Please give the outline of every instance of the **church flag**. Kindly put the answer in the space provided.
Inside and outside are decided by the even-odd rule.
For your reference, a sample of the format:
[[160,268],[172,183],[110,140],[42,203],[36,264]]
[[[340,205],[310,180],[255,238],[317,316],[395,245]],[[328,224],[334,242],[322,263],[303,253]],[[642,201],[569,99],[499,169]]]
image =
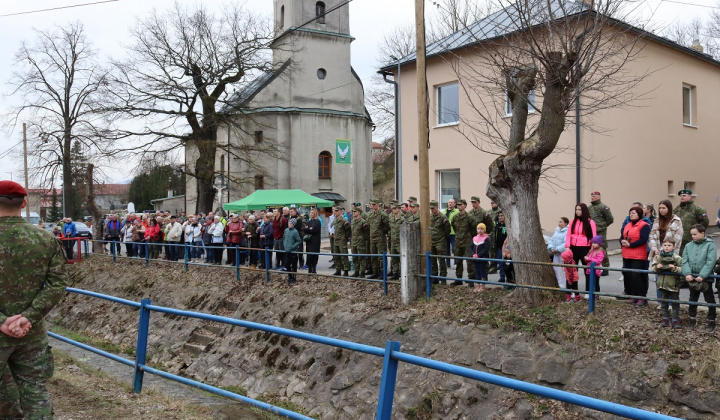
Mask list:
[[351,155],[351,140],[340,139],[336,139],[336,164],[352,164]]

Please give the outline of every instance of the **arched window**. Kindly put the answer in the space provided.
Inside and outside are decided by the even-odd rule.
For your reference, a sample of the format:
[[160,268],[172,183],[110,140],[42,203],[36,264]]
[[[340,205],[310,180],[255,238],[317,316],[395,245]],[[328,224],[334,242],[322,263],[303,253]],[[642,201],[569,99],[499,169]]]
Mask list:
[[281,6],[280,15],[280,28],[283,28],[284,26],[284,18],[285,16],[284,5]]
[[325,23],[325,19],[326,7],[324,2],[320,1],[319,1],[317,2],[316,3],[316,19],[317,23],[321,23],[323,24]]
[[223,153],[220,158],[220,172],[223,176],[224,175],[225,167],[225,156]]
[[318,177],[321,179],[331,179],[331,163],[332,155],[327,151],[322,151],[318,156]]

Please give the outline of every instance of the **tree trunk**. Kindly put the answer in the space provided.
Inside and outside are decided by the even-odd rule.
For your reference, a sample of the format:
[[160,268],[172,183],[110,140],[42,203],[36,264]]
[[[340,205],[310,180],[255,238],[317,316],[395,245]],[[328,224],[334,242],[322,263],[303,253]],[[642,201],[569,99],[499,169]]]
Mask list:
[[215,172],[215,159],[217,144],[216,139],[201,139],[196,141],[199,154],[195,164],[195,168],[197,191],[197,202],[195,212],[208,212],[214,210],[215,189],[213,186],[213,179]]
[[[93,239],[98,240],[102,240],[103,227],[102,214],[95,202],[94,184],[93,179],[94,164],[87,164],[86,176],[86,180],[87,196],[86,194],[87,209],[93,219],[92,229]],[[103,253],[103,243],[99,242],[92,242],[93,252],[96,253]]]
[[[522,159],[516,150],[495,160],[490,168],[487,196],[495,201],[503,211],[507,228],[508,243],[514,260],[521,261],[548,262],[548,255],[540,226],[539,212],[537,203],[541,163],[535,163],[530,159]],[[558,284],[553,269],[549,266],[525,264],[515,264],[516,283],[521,284],[557,288]],[[561,299],[561,294],[522,288],[517,288],[512,295],[533,306],[543,303]]]
[[74,221],[76,216],[73,211],[75,199],[75,191],[73,185],[73,178],[71,162],[71,135],[65,134],[63,141],[63,149],[62,147],[63,159],[62,165],[63,171],[63,202],[64,212],[63,217],[71,217]]

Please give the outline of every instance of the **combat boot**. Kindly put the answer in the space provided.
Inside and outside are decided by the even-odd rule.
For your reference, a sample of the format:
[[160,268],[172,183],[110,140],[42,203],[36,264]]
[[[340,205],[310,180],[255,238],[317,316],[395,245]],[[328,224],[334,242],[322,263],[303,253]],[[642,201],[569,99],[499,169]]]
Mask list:
[[338,268],[333,274],[333,275],[338,276],[341,274],[341,270]]
[[715,320],[710,320],[707,325],[705,331],[709,333],[715,332],[716,324]]
[[356,270],[352,275],[351,277],[357,278],[360,277],[360,272]]
[[344,273],[342,274],[344,277],[348,277],[348,272],[347,270],[342,272]]

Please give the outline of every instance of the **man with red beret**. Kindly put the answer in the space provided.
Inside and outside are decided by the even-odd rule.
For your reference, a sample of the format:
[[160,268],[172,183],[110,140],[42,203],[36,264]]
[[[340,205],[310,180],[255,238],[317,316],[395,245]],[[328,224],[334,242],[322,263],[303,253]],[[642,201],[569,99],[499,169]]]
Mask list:
[[11,181],[0,181],[0,242],[3,246],[0,255],[0,306],[0,418],[51,419],[53,414],[46,382],[52,375],[54,368],[43,318],[62,298],[66,284],[65,259],[61,245],[53,234],[32,225],[21,217],[21,210],[27,206],[27,192],[21,185]]

